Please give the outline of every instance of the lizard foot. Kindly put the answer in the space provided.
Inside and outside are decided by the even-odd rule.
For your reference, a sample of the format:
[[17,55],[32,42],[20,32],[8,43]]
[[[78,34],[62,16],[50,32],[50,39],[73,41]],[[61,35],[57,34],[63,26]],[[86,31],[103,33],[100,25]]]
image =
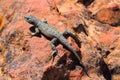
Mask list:
[[54,62],[54,59],[57,55],[57,51],[53,51],[52,54],[51,58],[52,56],[52,62]]
[[57,54],[57,51],[53,51],[50,59],[52,60],[52,64],[53,63],[56,56],[58,56],[60,59],[60,55]]

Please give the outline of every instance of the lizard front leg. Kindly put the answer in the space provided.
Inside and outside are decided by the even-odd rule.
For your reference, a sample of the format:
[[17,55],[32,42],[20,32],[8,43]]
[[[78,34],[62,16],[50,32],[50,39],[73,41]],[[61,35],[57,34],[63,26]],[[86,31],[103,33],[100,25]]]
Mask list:
[[33,36],[34,36],[38,34],[39,33],[40,33],[39,29],[36,27],[35,26],[35,31],[30,33],[32,37]]
[[66,30],[61,33],[65,38],[68,38],[70,35],[74,40],[75,38],[75,41],[80,48],[81,44],[80,46],[81,43],[78,38],[76,34]]
[[57,38],[53,38],[51,41],[50,45],[51,44],[52,51],[53,49],[52,56],[52,61],[54,61],[54,59],[58,52],[56,48],[57,44],[58,45],[57,41],[58,42]]

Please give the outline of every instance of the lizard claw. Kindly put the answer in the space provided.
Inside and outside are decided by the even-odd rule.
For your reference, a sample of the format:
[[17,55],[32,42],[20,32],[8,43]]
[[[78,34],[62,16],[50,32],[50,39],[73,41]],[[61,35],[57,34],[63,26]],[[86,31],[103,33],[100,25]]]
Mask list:
[[75,36],[77,36],[77,33],[75,32],[70,32]]
[[34,37],[33,36],[33,34],[32,36],[30,32],[28,32],[26,36]]
[[52,54],[52,62],[54,62],[54,59],[57,55],[57,51],[53,51]]
[[30,33],[31,36],[35,36],[36,34],[37,33],[32,33],[34,32]]
[[28,32],[28,33],[28,34],[31,38],[37,34],[30,32]]

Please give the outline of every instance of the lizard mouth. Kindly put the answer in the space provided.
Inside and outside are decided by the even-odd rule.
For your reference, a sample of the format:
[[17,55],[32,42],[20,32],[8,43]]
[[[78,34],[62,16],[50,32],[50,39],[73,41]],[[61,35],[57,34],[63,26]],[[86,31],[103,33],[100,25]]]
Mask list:
[[32,18],[30,18],[26,16],[24,17],[25,21],[26,21],[31,24],[33,23],[31,19]]
[[32,15],[28,14],[28,15],[23,18],[27,21],[30,21],[32,17]]
[[24,18],[27,22],[28,21],[28,17],[25,16]]

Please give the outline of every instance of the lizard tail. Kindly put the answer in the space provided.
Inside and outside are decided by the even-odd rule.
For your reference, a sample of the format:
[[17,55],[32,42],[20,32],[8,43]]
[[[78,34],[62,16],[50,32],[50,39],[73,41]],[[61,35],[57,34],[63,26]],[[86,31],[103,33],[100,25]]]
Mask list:
[[68,47],[68,51],[69,49],[71,53],[72,52],[76,57],[79,61],[80,65],[83,69],[83,70],[88,77],[89,77],[89,76],[86,69],[79,56],[76,52],[68,42],[67,39],[62,36],[61,36],[58,38],[62,45],[66,47],[67,49]]
[[80,62],[80,65],[85,73],[89,78],[91,78],[88,73],[87,70],[83,64],[83,63]]

